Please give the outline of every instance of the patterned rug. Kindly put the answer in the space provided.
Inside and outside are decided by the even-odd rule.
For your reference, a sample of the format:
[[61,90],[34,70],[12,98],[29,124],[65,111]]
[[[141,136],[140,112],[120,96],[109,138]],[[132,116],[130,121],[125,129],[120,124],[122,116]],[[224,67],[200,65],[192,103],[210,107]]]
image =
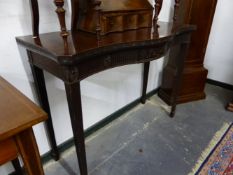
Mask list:
[[195,175],[233,175],[233,124],[231,124],[225,133],[217,144],[207,157],[205,161],[204,161],[199,169],[196,173]]

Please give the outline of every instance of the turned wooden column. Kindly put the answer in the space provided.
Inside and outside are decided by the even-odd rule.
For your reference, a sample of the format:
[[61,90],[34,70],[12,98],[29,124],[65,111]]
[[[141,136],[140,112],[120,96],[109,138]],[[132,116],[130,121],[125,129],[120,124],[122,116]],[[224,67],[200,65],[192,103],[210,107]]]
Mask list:
[[[177,102],[180,103],[188,102],[196,100],[204,99],[206,95],[204,91],[208,70],[204,66],[203,64],[208,41],[214,15],[217,2],[217,0],[175,0],[175,5],[174,10],[175,8],[174,19],[173,17],[174,22],[179,23],[193,24],[197,26],[197,30],[193,33],[189,50],[186,58],[181,85],[179,89],[178,95]],[[169,104],[171,101],[171,92],[165,92],[162,88],[158,95]],[[174,77],[175,68],[171,67],[168,72],[164,73],[170,77],[171,77],[171,84],[174,80],[173,75]]]
[[163,3],[163,0],[155,0],[154,11],[154,16],[153,20],[154,24],[157,24],[158,20],[158,17],[160,13]]
[[66,12],[64,8],[63,9],[64,4],[64,0],[54,0],[54,4],[57,6],[56,13],[57,13],[60,24],[61,31],[61,35],[63,38],[67,38],[68,34],[66,26],[65,17],[65,12]]

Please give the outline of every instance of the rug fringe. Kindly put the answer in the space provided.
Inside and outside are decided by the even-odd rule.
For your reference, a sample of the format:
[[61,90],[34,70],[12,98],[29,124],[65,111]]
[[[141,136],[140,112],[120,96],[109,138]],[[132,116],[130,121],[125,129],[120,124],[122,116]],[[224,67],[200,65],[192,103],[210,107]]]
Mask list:
[[210,142],[208,146],[201,154],[201,155],[198,160],[196,164],[193,168],[192,171],[187,175],[195,175],[195,174],[198,170],[199,168],[209,155],[212,150],[213,150],[216,145],[221,139],[223,135],[227,130],[230,126],[230,124],[228,123],[224,123],[220,130],[216,132],[214,136]]

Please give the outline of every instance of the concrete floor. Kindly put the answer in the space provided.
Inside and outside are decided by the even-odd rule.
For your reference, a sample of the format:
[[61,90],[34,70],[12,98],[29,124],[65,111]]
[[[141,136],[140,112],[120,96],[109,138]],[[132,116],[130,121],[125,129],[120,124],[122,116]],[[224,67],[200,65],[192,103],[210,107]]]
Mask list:
[[[86,144],[89,175],[179,175],[185,175],[189,174],[203,151],[208,145],[216,133],[226,123],[231,123],[233,120],[233,114],[229,112],[225,111],[225,105],[233,99],[233,92],[211,85],[206,85],[207,99],[200,101],[184,104],[178,106],[176,115],[174,119],[169,118],[166,110],[167,106],[162,104],[156,96],[149,99],[146,105],[139,105],[134,109],[100,130],[91,136],[86,140]],[[44,166],[46,175],[78,175],[79,170],[74,148],[71,148],[65,152],[59,162],[52,161]]]

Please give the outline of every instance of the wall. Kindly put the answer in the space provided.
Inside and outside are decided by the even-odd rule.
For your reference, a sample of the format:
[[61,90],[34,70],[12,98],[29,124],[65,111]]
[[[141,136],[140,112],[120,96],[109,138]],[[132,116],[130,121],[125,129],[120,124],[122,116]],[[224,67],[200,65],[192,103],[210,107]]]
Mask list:
[[219,0],[216,9],[216,11],[210,35],[209,42],[207,49],[204,63],[206,68],[209,70],[208,78],[215,80],[233,85],[233,68],[232,70],[233,64],[233,21],[232,19],[233,13],[232,9],[233,5],[233,1],[231,0]]
[[[84,123],[84,127],[87,128],[131,102],[140,97],[142,80],[142,64],[133,65],[115,68],[90,77],[81,82],[82,100]],[[34,94],[32,77],[27,60],[27,57],[24,49],[20,47],[18,48],[15,40],[15,36],[27,35],[31,34],[31,25],[29,5],[28,1],[22,0],[9,0],[5,1],[0,1],[0,31],[1,35],[0,48],[0,75],[6,79],[32,100],[36,102],[36,98],[34,98]],[[45,73],[46,81],[55,129],[56,137],[58,144],[63,142],[72,137],[72,132],[68,112],[68,108],[65,95],[63,83],[49,74]],[[59,26],[55,12],[54,13],[55,8],[52,1],[47,1],[39,0],[41,16],[40,31],[42,33],[59,30]],[[160,75],[162,70],[163,60],[161,59],[151,64],[149,79],[148,92],[159,86]],[[49,149],[43,124],[40,124],[34,127],[34,130],[41,154],[46,153]],[[163,21],[168,21],[172,13],[173,9],[171,5],[172,0],[164,1],[164,8],[161,13],[160,18]],[[0,167],[0,174],[4,175],[12,171],[12,165],[8,164]],[[67,17],[69,17],[70,13],[67,13]]]

